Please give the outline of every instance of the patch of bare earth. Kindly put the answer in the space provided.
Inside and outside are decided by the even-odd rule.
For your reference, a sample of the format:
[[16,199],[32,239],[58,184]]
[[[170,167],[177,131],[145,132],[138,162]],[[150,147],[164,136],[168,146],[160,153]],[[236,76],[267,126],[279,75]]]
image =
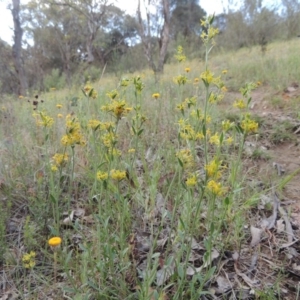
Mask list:
[[[261,190],[261,194],[257,209],[252,212],[250,228],[251,236],[250,247],[243,245],[240,257],[240,263],[244,263],[242,270],[253,280],[257,282],[248,282],[248,284],[263,284],[265,291],[270,290],[271,299],[295,299],[299,296],[300,266],[299,260],[300,256],[300,121],[297,113],[300,107],[300,87],[295,83],[281,92],[272,94],[264,86],[253,92],[252,96],[251,109],[252,114],[257,116],[261,123],[260,136],[246,144],[246,152],[248,147],[248,156],[245,160],[246,170],[249,175],[249,181],[256,183]],[[258,148],[261,152],[256,158],[254,154]],[[232,94],[233,99],[239,94]],[[273,97],[277,100],[272,103]]]

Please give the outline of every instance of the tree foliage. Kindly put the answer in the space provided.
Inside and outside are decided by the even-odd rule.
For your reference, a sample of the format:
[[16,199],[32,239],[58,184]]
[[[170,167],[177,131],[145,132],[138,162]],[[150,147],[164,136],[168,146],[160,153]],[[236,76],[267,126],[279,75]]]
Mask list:
[[[118,74],[125,72],[132,72],[145,66],[145,60],[156,73],[162,72],[164,64],[178,45],[182,45],[190,57],[201,57],[201,32],[200,19],[204,19],[205,13],[201,7],[198,0],[138,0],[137,15],[133,16],[127,14],[108,0],[32,0],[24,5],[19,5],[19,0],[11,0],[10,6],[14,22],[14,42],[13,47],[0,40],[0,92],[7,93],[26,94],[27,87],[31,90],[47,90],[53,85],[57,88],[65,85],[82,84],[87,80],[89,72],[95,78],[101,74],[101,70],[112,71]],[[240,8],[229,7],[227,11],[215,17],[215,22],[221,33],[218,38],[217,44],[224,49],[234,49],[259,45],[264,53],[269,43],[276,39],[289,39],[300,35],[300,5],[299,0],[281,0],[281,5],[277,7],[266,5],[266,0],[243,0]]]
[[200,7],[197,0],[172,0],[172,5],[171,28],[171,32],[172,36],[176,39],[180,33],[181,34],[186,37],[194,37],[198,35],[201,31],[200,20],[204,18],[206,14],[204,10]]

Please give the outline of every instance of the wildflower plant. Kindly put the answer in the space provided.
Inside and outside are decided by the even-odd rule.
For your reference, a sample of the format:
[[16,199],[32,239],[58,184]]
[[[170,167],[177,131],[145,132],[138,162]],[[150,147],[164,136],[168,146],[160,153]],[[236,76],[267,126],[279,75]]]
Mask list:
[[[192,96],[185,99],[175,107],[181,116],[177,124],[178,128],[178,143],[181,148],[176,154],[181,170],[187,195],[184,208],[181,212],[178,223],[177,240],[184,232],[184,236],[195,233],[190,228],[197,228],[202,225],[196,220],[200,220],[200,215],[204,208],[207,216],[206,227],[210,229],[205,243],[206,251],[205,260],[212,270],[210,253],[217,243],[217,237],[223,222],[221,216],[225,217],[226,213],[236,209],[233,204],[234,195],[229,192],[231,188],[236,189],[240,170],[242,153],[245,141],[248,135],[258,132],[258,125],[251,117],[248,111],[249,104],[251,100],[251,91],[257,86],[253,84],[248,84],[240,90],[241,98],[235,101],[233,106],[241,110],[240,122],[236,124],[226,119],[221,122],[221,126],[216,126],[211,117],[216,106],[222,101],[227,90],[221,76],[226,75],[227,71],[218,76],[209,69],[209,55],[215,44],[215,40],[218,30],[212,26],[214,16],[201,21],[203,31],[201,35],[202,41],[205,47],[205,68],[199,75],[204,87],[204,100],[198,98],[203,96]],[[235,140],[239,145],[239,151],[237,157],[228,168],[223,165],[223,160],[227,154],[226,150]],[[186,82],[181,74],[173,81],[182,87]],[[197,189],[197,201],[194,200],[192,194]],[[223,206],[222,198],[226,198],[226,210]],[[216,214],[218,208],[223,207],[223,211]],[[197,150],[200,146],[202,150],[200,156]],[[199,168],[204,170],[199,175]],[[178,55],[184,52],[181,48]],[[192,214],[193,222],[189,221]]]

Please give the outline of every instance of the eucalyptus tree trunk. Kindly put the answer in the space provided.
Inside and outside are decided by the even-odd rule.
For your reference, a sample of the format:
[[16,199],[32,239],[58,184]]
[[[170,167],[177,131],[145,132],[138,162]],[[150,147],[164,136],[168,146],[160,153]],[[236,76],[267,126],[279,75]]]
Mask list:
[[12,49],[12,54],[14,62],[14,67],[17,74],[18,82],[18,87],[17,91],[19,95],[26,95],[27,87],[27,82],[24,70],[22,59],[22,39],[23,31],[21,26],[20,17],[20,0],[12,0],[12,8],[11,10],[13,18],[14,26],[14,43]]
[[[168,46],[170,37],[170,5],[169,0],[161,0],[162,8],[162,12],[163,24],[162,28],[158,37],[159,43],[159,57],[157,62],[154,61],[154,48],[152,43],[153,39],[151,29],[153,25],[151,22],[151,16],[150,11],[146,9],[146,23],[142,18],[140,0],[138,2],[137,14],[138,20],[138,30],[141,40],[143,46],[144,54],[151,69],[156,73],[162,73],[164,65]],[[151,0],[147,3],[150,4]]]
[[168,43],[169,45],[170,29],[170,7],[169,0],[162,0],[163,9],[163,13],[164,23],[161,32],[159,47],[160,45],[160,51],[158,64],[157,71],[162,74],[163,70],[164,64],[167,53]]

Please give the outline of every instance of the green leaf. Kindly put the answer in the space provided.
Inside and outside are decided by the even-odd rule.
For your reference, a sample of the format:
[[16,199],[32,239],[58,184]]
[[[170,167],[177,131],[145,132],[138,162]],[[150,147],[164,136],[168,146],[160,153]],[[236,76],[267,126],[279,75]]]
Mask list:
[[88,97],[91,97],[93,94],[94,89],[92,88],[89,92]]
[[219,138],[220,144],[222,144],[224,137],[223,131],[220,136],[220,140]]
[[224,199],[225,205],[229,205],[230,201],[229,197],[227,197]]
[[136,135],[136,131],[133,125],[132,128],[134,135]]
[[50,199],[52,203],[56,203],[57,201],[55,197],[52,195],[54,194],[50,194]]
[[182,264],[179,264],[177,268],[178,276],[179,274],[180,279],[184,279],[185,277],[185,276]]
[[204,136],[206,136],[206,128],[205,124],[203,124],[202,131]]
[[183,163],[178,157],[178,161],[181,167],[183,168]]

